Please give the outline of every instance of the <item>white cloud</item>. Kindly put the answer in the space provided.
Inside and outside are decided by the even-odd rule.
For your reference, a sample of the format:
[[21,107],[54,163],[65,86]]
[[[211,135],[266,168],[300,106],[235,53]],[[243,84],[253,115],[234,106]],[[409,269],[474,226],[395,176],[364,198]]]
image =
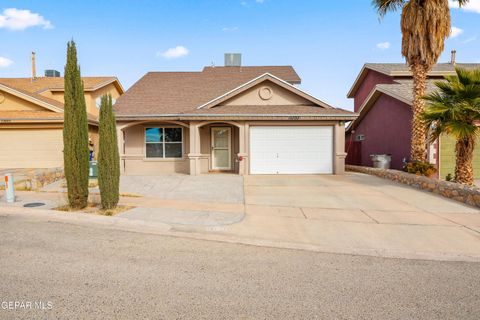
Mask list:
[[477,36],[473,36],[473,37],[468,38],[462,41],[463,44],[465,44],[475,41],[477,38]]
[[378,48],[382,50],[386,50],[389,49],[391,44],[389,43],[391,42],[383,42],[379,43],[375,46]]
[[172,59],[179,58],[185,56],[186,56],[189,54],[189,50],[183,46],[177,46],[173,48],[171,48],[163,52],[157,52],[157,56],[159,56],[168,59]]
[[463,29],[453,26],[452,25],[451,30],[450,38],[454,38],[462,34],[464,31]]
[[[467,11],[473,12],[480,13],[480,0],[470,0],[467,4],[462,6],[461,9]],[[449,6],[452,8],[458,9],[459,8],[459,4],[458,1],[449,0]]]
[[222,31],[226,32],[237,31],[239,30],[239,27],[235,26],[233,27],[226,27],[222,28]]
[[0,68],[4,68],[8,67],[14,63],[13,61],[7,58],[3,57],[0,56]]
[[14,8],[9,8],[4,10],[2,14],[0,14],[0,28],[5,28],[11,30],[22,30],[26,29],[30,27],[40,26],[44,29],[49,29],[54,28],[50,21],[47,20],[42,16],[37,13],[34,13],[29,10],[22,10]]

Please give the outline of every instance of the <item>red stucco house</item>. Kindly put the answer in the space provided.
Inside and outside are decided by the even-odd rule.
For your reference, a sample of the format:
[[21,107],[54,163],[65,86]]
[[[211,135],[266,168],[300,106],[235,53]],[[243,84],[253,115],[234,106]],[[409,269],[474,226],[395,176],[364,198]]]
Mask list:
[[[410,156],[413,89],[412,75],[406,64],[390,63],[367,63],[363,67],[351,88],[347,96],[354,99],[354,111],[359,114],[358,118],[350,123],[346,129],[346,148],[347,154],[346,163],[356,165],[371,166],[372,162],[370,158],[370,154],[392,154],[391,168],[396,169],[402,169],[404,160],[408,161]],[[439,176],[443,178],[448,173],[452,174],[454,163],[454,154],[452,138],[447,136],[441,138],[439,142],[428,146],[429,161],[439,169]],[[452,62],[438,64],[428,73],[427,92],[435,89],[434,81],[443,79],[445,75],[455,75],[455,67],[468,68],[479,68],[480,64],[458,64]],[[475,173],[476,177],[480,175],[480,154],[474,160],[474,169],[478,168]],[[478,148],[476,153],[480,153]]]

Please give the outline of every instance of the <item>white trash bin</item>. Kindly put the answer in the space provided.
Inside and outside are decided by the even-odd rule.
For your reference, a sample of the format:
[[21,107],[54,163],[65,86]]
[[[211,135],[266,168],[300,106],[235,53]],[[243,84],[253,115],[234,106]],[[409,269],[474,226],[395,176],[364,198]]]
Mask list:
[[371,157],[373,163],[373,167],[376,168],[385,169],[389,169],[391,164],[391,155],[389,154],[374,154],[369,156]]
[[11,203],[15,202],[15,195],[14,184],[13,175],[12,173],[8,173],[4,175],[5,189],[5,195],[6,201],[7,203]]

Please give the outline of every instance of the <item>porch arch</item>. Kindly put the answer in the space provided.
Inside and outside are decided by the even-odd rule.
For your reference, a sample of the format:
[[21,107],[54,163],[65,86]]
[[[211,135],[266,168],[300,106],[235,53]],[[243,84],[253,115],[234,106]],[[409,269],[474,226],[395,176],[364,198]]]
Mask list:
[[130,122],[120,127],[120,130],[124,131],[126,129],[134,126],[143,124],[148,123],[163,123],[174,124],[182,126],[186,128],[190,128],[189,124],[184,123],[184,122],[172,120],[145,120],[143,121],[138,121]]
[[210,120],[208,121],[199,122],[198,124],[198,128],[202,127],[206,125],[212,124],[219,123],[229,124],[238,128],[240,128],[243,126],[238,123],[234,121],[222,120]]

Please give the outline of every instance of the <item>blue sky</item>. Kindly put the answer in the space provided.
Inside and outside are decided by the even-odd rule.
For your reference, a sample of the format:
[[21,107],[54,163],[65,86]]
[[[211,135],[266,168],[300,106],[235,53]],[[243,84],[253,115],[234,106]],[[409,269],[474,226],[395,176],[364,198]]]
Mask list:
[[[323,100],[338,107],[352,109],[352,101],[346,98],[346,93],[365,62],[403,62],[400,51],[399,13],[389,14],[380,22],[369,0],[331,1],[294,0],[173,0],[101,1],[0,1],[0,77],[30,77],[30,51],[37,51],[37,72],[52,68],[64,72],[66,42],[72,38],[77,42],[82,75],[116,75],[127,89],[147,71],[170,71],[201,70],[204,65],[223,65],[223,53],[242,52],[244,65],[293,65],[302,79],[302,88]],[[440,61],[448,62],[451,49],[456,49],[458,62],[480,62],[480,0],[472,0],[467,10],[452,9],[452,25],[456,27],[453,38],[447,40],[445,51]]]

